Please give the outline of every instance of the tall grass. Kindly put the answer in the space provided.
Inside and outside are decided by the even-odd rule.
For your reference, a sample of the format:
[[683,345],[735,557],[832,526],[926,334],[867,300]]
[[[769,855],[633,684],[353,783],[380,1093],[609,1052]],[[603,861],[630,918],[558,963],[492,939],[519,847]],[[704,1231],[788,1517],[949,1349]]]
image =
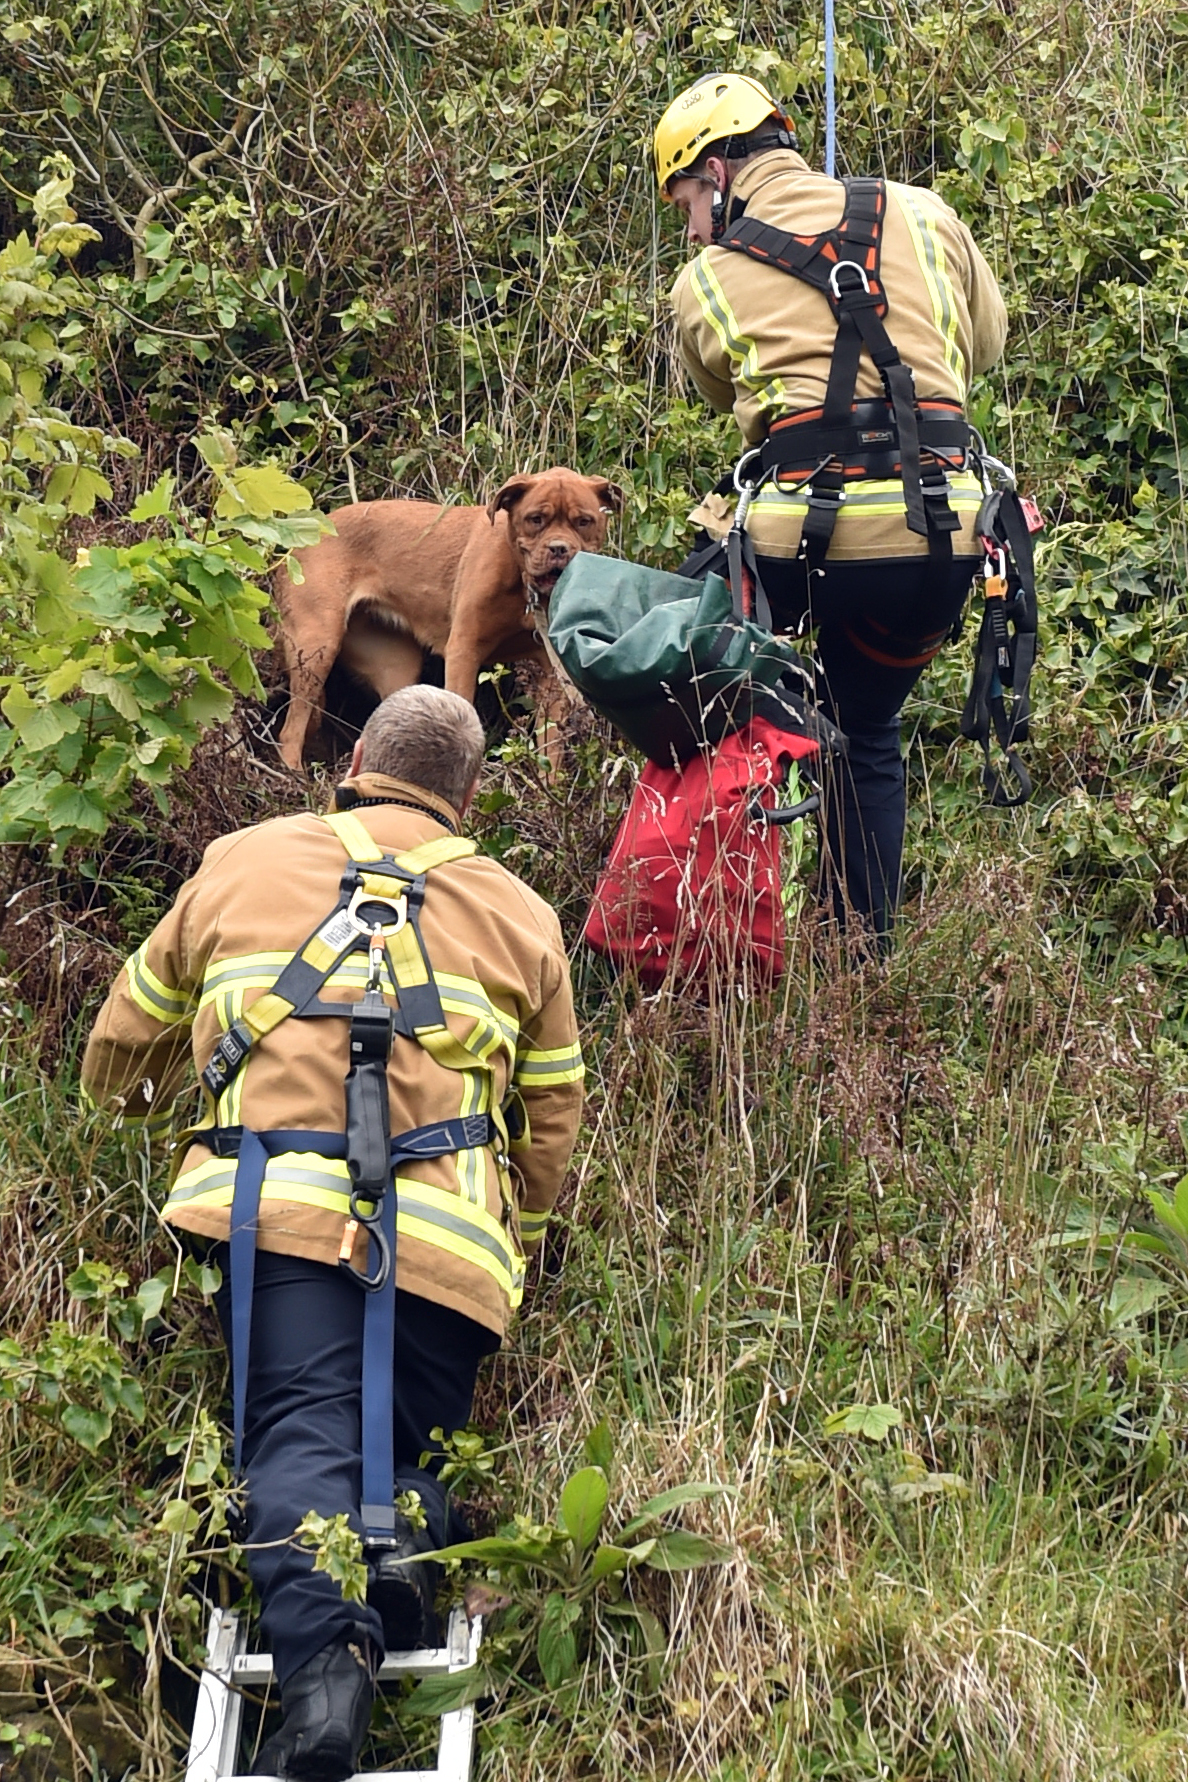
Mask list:
[[[1112,963],[1094,951],[1091,923],[1072,932],[1035,823],[971,814],[906,918],[897,951],[884,965],[834,959],[808,912],[798,919],[782,985],[744,997],[728,982],[642,994],[579,954],[578,982],[591,1075],[586,1127],[531,1299],[511,1343],[485,1376],[476,1416],[499,1452],[495,1484],[474,1498],[480,1524],[521,1512],[547,1521],[592,1429],[605,1419],[613,1437],[612,1506],[626,1514],[660,1489],[694,1479],[728,1488],[680,1517],[730,1548],[726,1566],[638,1586],[667,1633],[659,1694],[600,1611],[578,1685],[552,1695],[529,1670],[501,1688],[482,1717],[482,1778],[762,1777],[1169,1778],[1188,1775],[1182,1450],[1188,1341],[1182,1278],[1158,1260],[1140,1265],[1093,1227],[1136,1215],[1142,1182],[1182,1166],[1186,1055],[1161,1022],[1157,985],[1145,965]],[[124,1268],[135,1284],[173,1260],[148,1211],[160,1175],[72,1107],[68,1058],[52,1081],[37,1073],[30,1029],[6,1038],[5,1327],[28,1353],[57,1319],[81,1334],[106,1327],[148,1395],[147,1417],[89,1458],[29,1388],[18,1389],[2,1423],[11,1722],[55,1741],[19,1755],[15,1774],[172,1774],[187,1709],[182,1668],[195,1664],[207,1607],[237,1592],[235,1568],[186,1565],[185,1546],[152,1531],[183,1483],[177,1469],[222,1395],[223,1368],[209,1315],[185,1286],[147,1342],[119,1338],[108,1309],[65,1290],[80,1255]],[[598,851],[623,794],[599,772],[600,744],[580,743],[570,786],[542,782],[530,753],[513,741],[490,781],[515,793],[510,844],[575,929],[583,901],[570,864]],[[824,1433],[827,1415],[857,1405],[893,1407],[900,1419],[881,1440]],[[108,1603],[100,1592],[141,1576],[147,1591]]]

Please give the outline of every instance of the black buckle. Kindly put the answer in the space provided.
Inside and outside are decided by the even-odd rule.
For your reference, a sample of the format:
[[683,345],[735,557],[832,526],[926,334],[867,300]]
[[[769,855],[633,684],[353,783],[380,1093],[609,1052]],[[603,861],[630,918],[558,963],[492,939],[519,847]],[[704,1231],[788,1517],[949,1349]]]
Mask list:
[[394,1029],[394,1012],[378,992],[368,992],[355,1007],[350,1021],[350,1057],[352,1065],[375,1061],[386,1064],[391,1054]]
[[242,1020],[236,1020],[218,1042],[207,1065],[201,1074],[202,1084],[216,1100],[228,1087],[250,1052],[253,1041],[251,1032]]
[[833,490],[827,489],[819,493],[810,486],[807,492],[807,503],[809,507],[830,512],[836,514],[847,498],[847,493],[844,487]]

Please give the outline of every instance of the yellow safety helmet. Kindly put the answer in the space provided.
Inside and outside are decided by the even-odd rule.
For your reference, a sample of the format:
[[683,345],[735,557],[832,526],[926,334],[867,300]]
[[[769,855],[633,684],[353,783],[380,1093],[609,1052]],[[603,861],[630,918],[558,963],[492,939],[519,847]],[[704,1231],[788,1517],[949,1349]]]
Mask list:
[[662,198],[668,199],[668,181],[685,171],[709,145],[735,137],[745,137],[770,119],[788,139],[788,146],[796,146],[791,121],[784,110],[759,81],[733,72],[704,75],[669,104],[656,127],[653,146],[656,172]]

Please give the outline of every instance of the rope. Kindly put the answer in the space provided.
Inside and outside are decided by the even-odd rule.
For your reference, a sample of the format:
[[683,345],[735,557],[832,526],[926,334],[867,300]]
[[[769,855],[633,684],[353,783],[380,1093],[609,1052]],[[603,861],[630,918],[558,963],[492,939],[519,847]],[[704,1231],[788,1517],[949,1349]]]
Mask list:
[[826,137],[825,156],[825,171],[828,177],[835,178],[836,152],[835,47],[835,31],[834,0],[824,0],[825,40]]

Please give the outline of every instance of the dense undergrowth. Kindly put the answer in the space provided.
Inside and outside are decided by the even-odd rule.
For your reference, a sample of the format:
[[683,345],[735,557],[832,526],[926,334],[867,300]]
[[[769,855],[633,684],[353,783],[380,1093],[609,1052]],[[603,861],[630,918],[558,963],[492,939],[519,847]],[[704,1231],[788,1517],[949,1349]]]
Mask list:
[[[843,167],[937,183],[970,220],[999,270],[1013,315],[1008,360],[972,397],[991,446],[1019,463],[1046,513],[1035,804],[1010,816],[978,808],[976,763],[954,741],[967,653],[945,657],[909,710],[913,808],[904,928],[885,967],[835,959],[804,912],[777,992],[636,995],[575,945],[589,891],[632,771],[606,733],[579,721],[559,780],[543,778],[522,730],[490,758],[477,827],[488,845],[557,904],[571,941],[590,1073],[589,1115],[556,1226],[514,1342],[486,1374],[477,1413],[494,1465],[472,1459],[461,1486],[481,1526],[554,1519],[564,1481],[592,1455],[608,1466],[614,1527],[667,1487],[717,1484],[669,1518],[729,1549],[727,1564],[631,1583],[632,1619],[606,1590],[582,1599],[570,1678],[537,1663],[544,1590],[526,1589],[491,1642],[478,1771],[484,1782],[600,1777],[1156,1782],[1188,1775],[1187,1226],[1159,1201],[1188,1170],[1188,878],[1183,489],[1187,14],[1155,4],[879,4],[839,8]],[[263,733],[253,680],[251,579],[303,522],[283,469],[325,510],[357,493],[483,498],[511,471],[566,460],[629,487],[618,550],[672,563],[687,506],[723,466],[730,436],[669,380],[662,292],[681,255],[641,163],[647,121],[687,77],[724,62],[758,70],[799,104],[808,150],[819,153],[820,21],[768,7],[348,6],[1,4],[5,237],[29,236],[0,279],[0,656],[9,794],[4,809],[0,1279],[0,1753],[6,1777],[175,1776],[208,1604],[239,1599],[243,1571],[221,1528],[223,1368],[201,1279],[156,1224],[166,1162],[77,1111],[76,1055],[97,997],[217,832],[325,795],[280,773]],[[388,1734],[423,1750],[428,1722],[404,1713]]]

